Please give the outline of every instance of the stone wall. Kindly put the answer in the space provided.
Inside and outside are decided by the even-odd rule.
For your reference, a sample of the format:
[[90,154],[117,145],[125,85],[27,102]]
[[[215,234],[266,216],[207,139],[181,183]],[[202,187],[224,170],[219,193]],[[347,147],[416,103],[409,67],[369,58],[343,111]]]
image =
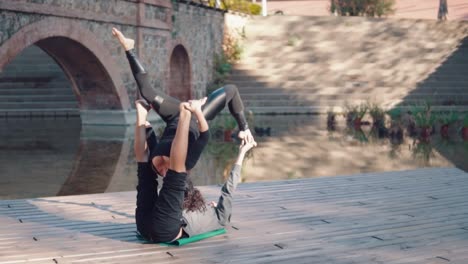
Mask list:
[[[136,85],[122,49],[111,34],[112,27],[118,27],[126,36],[135,38],[137,52],[150,75],[151,81],[155,88],[170,93],[168,83],[170,76],[169,68],[172,51],[178,45],[182,45],[187,52],[189,58],[187,62],[190,67],[190,93],[192,97],[199,98],[205,94],[206,86],[212,77],[212,63],[214,54],[221,50],[224,27],[224,14],[220,11],[179,3],[174,6],[169,0],[103,0],[99,1],[81,0],[20,0],[16,1],[0,2],[0,70],[24,49],[42,40],[47,39],[40,47],[47,51],[62,67],[74,86],[82,112],[103,111],[107,110],[120,111],[125,115],[134,108],[133,102],[137,95]],[[70,47],[66,54],[56,51],[52,46],[58,43],[51,40],[55,37],[62,37],[72,41],[76,47]],[[90,74],[88,67],[95,69],[100,74]],[[80,91],[95,91],[91,94],[80,94]],[[85,55],[81,54],[80,49],[90,51]],[[88,97],[92,96],[102,98],[97,100]],[[108,95],[110,89],[114,95]],[[125,122],[131,122],[128,117]],[[100,92],[103,87],[107,88]]]
[[214,54],[221,52],[224,24],[224,14],[217,11],[191,6],[183,4],[177,4],[174,10],[175,19],[172,32],[173,40],[173,48],[178,44],[182,44],[187,50],[192,63],[191,64],[193,91],[194,89],[193,97],[198,98],[203,97],[208,82],[211,81],[212,75],[213,62]]

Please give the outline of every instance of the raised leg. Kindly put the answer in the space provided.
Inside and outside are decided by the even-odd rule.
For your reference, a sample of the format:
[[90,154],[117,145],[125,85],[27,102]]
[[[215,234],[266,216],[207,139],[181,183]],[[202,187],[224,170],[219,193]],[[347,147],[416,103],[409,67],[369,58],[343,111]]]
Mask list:
[[231,114],[235,118],[241,132],[249,128],[244,114],[244,106],[237,88],[235,85],[227,85],[220,88],[211,93],[208,97],[207,103],[203,106],[203,112],[207,120],[213,120],[215,116],[221,112],[227,105]]
[[156,242],[168,242],[178,238],[181,234],[181,229],[182,223],[181,221],[185,187],[187,174],[185,164],[188,146],[188,137],[191,114],[189,111],[182,109],[180,115],[175,137],[172,143],[170,158],[170,167],[164,179],[164,183],[153,209],[153,228],[152,239]]

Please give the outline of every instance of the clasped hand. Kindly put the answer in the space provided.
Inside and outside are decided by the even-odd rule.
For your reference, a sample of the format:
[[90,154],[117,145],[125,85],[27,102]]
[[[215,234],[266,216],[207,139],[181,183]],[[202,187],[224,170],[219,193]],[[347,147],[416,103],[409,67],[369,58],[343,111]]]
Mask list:
[[196,100],[190,100],[187,102],[181,103],[181,107],[185,108],[184,109],[189,111],[193,113],[201,113],[202,111],[202,106],[206,103],[207,99],[207,97],[204,97],[204,98]]

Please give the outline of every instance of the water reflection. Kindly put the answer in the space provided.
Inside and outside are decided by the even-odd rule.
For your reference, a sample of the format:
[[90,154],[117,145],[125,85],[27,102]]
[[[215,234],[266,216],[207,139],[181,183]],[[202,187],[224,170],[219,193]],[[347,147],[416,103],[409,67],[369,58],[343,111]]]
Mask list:
[[334,116],[323,116],[270,116],[256,117],[256,125],[271,127],[272,137],[261,140],[260,147],[255,150],[253,158],[246,168],[248,181],[324,176],[343,175],[366,172],[378,172],[413,169],[423,167],[451,167],[456,166],[468,172],[468,142],[464,141],[456,132],[446,138],[434,134],[429,141],[411,137],[396,124],[384,129],[363,123],[358,126],[352,125],[346,126],[346,121],[343,117],[337,123]]
[[[341,175],[365,172],[376,172],[412,169],[420,167],[456,166],[468,172],[468,143],[459,137],[443,137],[433,136],[430,141],[420,140],[410,137],[388,137],[389,131],[380,131],[370,126],[363,126],[358,128],[335,125],[330,129],[327,118],[318,116],[256,116],[252,123],[259,145],[251,154],[243,170],[243,181],[249,182],[263,180],[288,179],[292,178]],[[81,126],[80,119],[47,119],[35,120],[20,119],[1,121],[0,136],[0,199],[6,199],[136,190],[136,167],[133,150],[133,127],[117,126]],[[212,124],[212,138],[196,167],[191,172],[196,185],[206,185],[222,183],[237,153],[237,145],[231,139],[232,128]]]

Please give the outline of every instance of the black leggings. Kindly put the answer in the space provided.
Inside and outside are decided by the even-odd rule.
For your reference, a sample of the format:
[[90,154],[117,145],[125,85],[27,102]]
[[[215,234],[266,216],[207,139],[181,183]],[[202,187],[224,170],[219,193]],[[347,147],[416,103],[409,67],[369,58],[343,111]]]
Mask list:
[[159,193],[157,191],[158,183],[155,178],[154,172],[152,171],[150,163],[138,163],[137,207],[135,213],[137,229],[142,236],[146,239],[153,242],[169,242],[176,238],[182,225],[182,214],[185,188],[187,173],[180,173],[170,170],[167,173],[164,179],[164,183]]
[[[130,50],[126,52],[127,57],[139,90],[143,98],[152,105],[152,107],[166,123],[168,123],[179,114],[179,108],[180,100],[172,97],[162,92],[152,89],[149,81],[147,72],[145,70],[135,54],[134,50]],[[208,121],[213,120],[215,116],[219,113],[228,105],[230,113],[236,120],[240,130],[242,131],[248,129],[248,125],[245,118],[244,111],[244,107],[237,88],[235,85],[227,85],[216,90],[209,95],[207,101],[202,109],[205,117]]]

